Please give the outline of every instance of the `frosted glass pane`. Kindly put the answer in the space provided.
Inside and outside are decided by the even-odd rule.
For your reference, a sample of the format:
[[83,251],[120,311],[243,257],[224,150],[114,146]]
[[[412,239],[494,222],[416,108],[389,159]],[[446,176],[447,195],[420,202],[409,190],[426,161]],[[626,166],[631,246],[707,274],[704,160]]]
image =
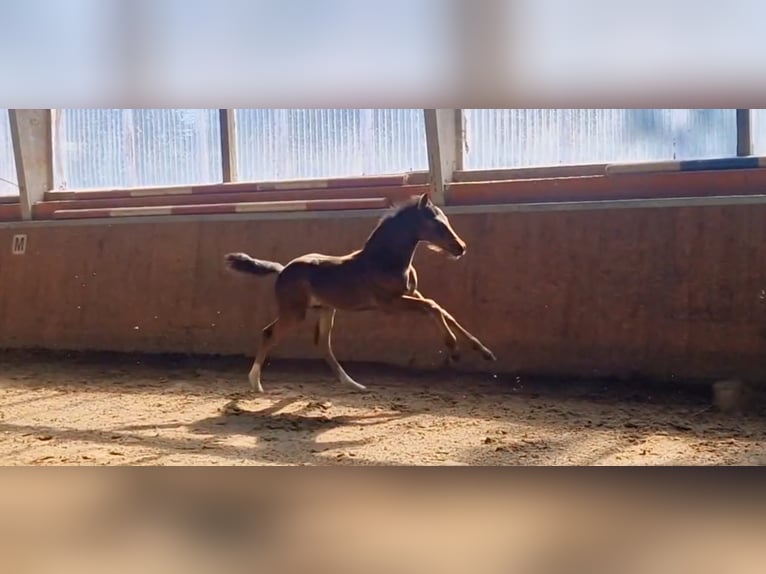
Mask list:
[[13,151],[11,138],[9,117],[7,109],[0,109],[0,196],[18,196],[19,192]]
[[222,180],[219,116],[216,109],[65,109],[57,111],[54,129],[54,151],[55,185],[57,189],[81,189],[105,187],[129,187],[215,183]]
[[751,116],[752,120],[753,150],[754,154],[759,155],[766,155],[766,109],[751,109]]
[[419,109],[237,109],[236,113],[238,161],[238,175],[240,180],[258,181],[288,179],[359,176],[401,173],[428,169],[423,112]]
[[465,169],[485,169],[595,163],[619,161],[641,161],[727,157],[736,156],[736,113],[734,109],[467,109],[466,114],[467,153],[465,159]]

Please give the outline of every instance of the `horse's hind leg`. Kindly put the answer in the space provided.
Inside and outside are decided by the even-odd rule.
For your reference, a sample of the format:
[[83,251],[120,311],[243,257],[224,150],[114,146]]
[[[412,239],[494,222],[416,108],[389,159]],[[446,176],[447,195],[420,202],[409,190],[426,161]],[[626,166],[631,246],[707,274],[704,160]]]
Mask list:
[[338,362],[333,352],[331,344],[331,336],[336,310],[331,308],[322,308],[319,313],[319,320],[317,328],[317,343],[322,347],[325,359],[335,375],[341,383],[347,384],[361,390],[366,390],[366,387],[356,382],[349,376]]
[[262,330],[261,341],[256,353],[255,359],[248,377],[252,390],[261,393],[263,392],[261,381],[261,372],[265,361],[269,353],[287,333],[296,327],[302,320],[302,316],[296,313],[287,313],[280,316]]

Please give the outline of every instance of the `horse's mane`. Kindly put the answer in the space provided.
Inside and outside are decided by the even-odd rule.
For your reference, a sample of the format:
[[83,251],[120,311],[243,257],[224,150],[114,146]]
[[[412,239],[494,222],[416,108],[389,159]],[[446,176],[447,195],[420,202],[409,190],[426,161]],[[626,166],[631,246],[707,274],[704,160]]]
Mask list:
[[379,228],[385,221],[392,219],[399,215],[403,212],[408,210],[417,205],[419,201],[419,196],[414,196],[402,201],[398,202],[391,206],[386,213],[384,213],[378,221],[375,229]]
[[368,236],[367,242],[379,233],[382,227],[387,223],[393,220],[399,216],[417,206],[420,198],[418,196],[414,196],[403,201],[398,202],[389,208],[387,213],[384,213]]

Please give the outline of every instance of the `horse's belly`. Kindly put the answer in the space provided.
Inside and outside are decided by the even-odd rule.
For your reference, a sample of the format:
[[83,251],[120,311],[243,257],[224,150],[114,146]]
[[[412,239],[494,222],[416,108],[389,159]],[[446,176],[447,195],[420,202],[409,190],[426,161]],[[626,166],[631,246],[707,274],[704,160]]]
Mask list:
[[[359,266],[353,261],[324,260],[320,263],[320,259],[314,259],[312,264],[306,260],[295,266],[301,269],[307,292],[309,307],[332,307],[343,310],[364,310],[377,308],[383,303],[413,292],[417,287],[417,276],[413,270],[407,270],[403,273],[388,273]],[[306,257],[322,257],[315,254]]]
[[340,285],[337,289],[325,289],[318,291],[312,291],[309,297],[309,307],[332,307],[341,310],[346,310],[350,311],[370,309],[376,307],[377,303],[375,298],[371,293],[364,291],[356,291],[349,289],[344,289]]

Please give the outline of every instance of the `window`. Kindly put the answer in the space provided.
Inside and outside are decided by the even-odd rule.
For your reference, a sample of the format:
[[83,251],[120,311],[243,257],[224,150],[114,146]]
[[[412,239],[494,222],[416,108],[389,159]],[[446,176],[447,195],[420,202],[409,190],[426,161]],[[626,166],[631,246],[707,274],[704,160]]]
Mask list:
[[623,161],[648,161],[736,156],[736,113],[734,109],[466,109],[466,169],[484,169],[566,165]]
[[[468,170],[577,165],[615,162],[736,157],[737,138],[736,109],[465,109],[466,142],[463,166]],[[428,163],[423,109],[233,109],[235,128],[234,157],[238,181],[263,181],[386,175],[428,170]],[[222,182],[222,166],[219,111],[214,109],[66,109],[54,111],[54,184],[57,189],[84,189],[207,184]],[[0,125],[0,188],[3,194],[17,193],[8,128]],[[755,153],[766,153],[766,110],[753,110]]]
[[237,136],[237,161],[238,179],[244,181],[259,181],[394,174],[428,169],[426,142],[423,111],[419,109],[238,109],[235,113]]
[[19,192],[10,128],[10,121],[7,109],[0,109],[0,197],[18,196]]
[[54,184],[57,189],[113,188],[214,183],[222,181],[222,169],[218,110],[212,109],[65,109],[54,111]]

